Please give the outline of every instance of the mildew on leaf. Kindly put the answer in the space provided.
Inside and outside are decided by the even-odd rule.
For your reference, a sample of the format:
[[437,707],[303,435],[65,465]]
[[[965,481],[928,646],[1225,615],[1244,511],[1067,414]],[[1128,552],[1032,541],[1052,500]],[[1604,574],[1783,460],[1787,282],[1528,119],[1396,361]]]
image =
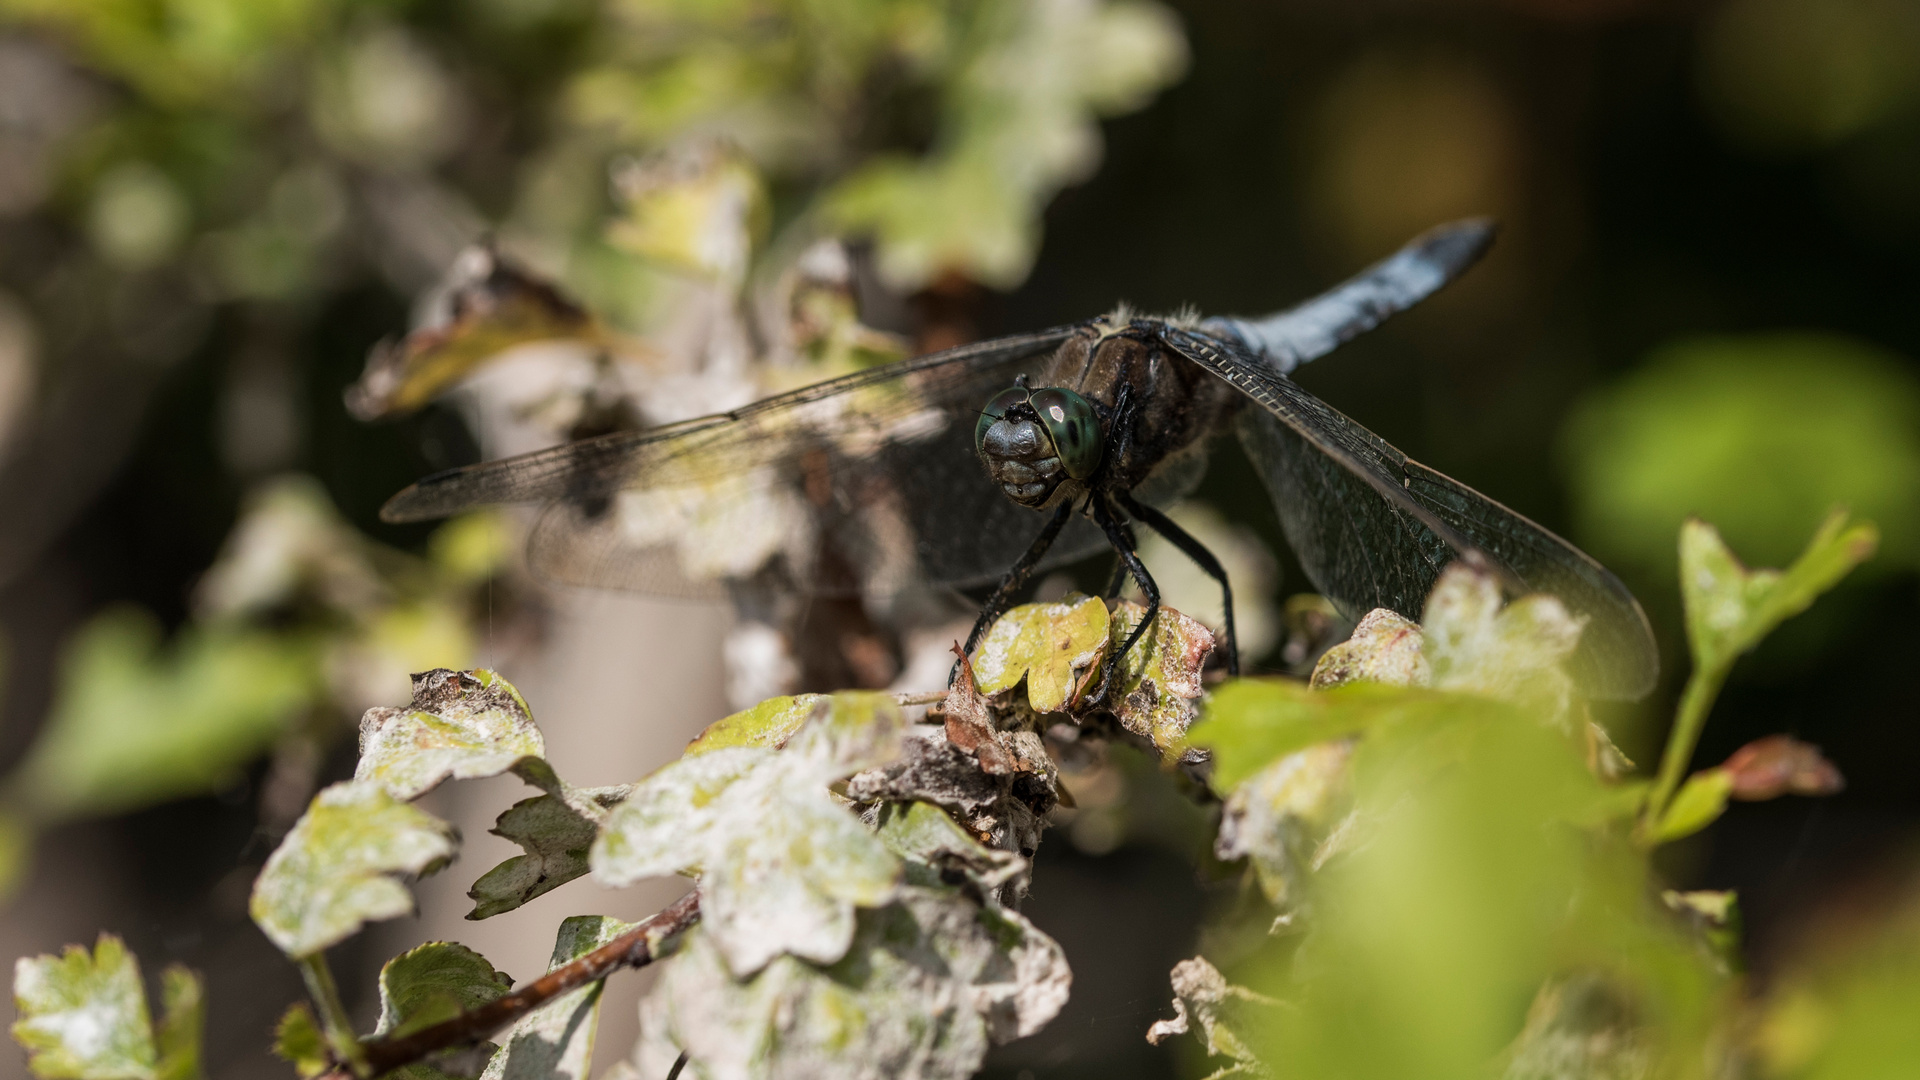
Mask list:
[[250,904],[252,917],[266,935],[291,958],[307,957],[350,936],[366,923],[406,915],[415,907],[410,891],[395,878],[407,874],[421,874],[453,857],[457,838],[452,826],[396,799],[379,783],[355,781],[335,784],[321,791],[269,859],[255,883]]

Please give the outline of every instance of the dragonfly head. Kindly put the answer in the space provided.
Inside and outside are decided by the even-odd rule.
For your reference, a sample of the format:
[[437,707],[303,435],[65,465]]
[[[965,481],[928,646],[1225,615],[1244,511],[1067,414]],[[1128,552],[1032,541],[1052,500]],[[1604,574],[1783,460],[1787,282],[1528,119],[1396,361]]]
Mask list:
[[1087,480],[1099,466],[1103,451],[1102,425],[1092,404],[1079,394],[1062,388],[1030,389],[1023,376],[1014,387],[997,395],[986,405],[976,429],[976,448],[988,472],[1014,502],[1035,508],[1045,505],[1066,480]]

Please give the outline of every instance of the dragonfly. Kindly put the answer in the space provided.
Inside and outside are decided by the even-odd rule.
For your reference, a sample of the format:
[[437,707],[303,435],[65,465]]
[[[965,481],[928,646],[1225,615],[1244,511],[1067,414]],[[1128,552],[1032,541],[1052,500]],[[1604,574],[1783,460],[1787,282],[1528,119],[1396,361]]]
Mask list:
[[1147,606],[1120,649],[1109,652],[1095,703],[1159,610],[1159,590],[1137,554],[1139,528],[1159,533],[1219,584],[1224,598],[1223,654],[1229,674],[1238,674],[1231,582],[1218,559],[1163,511],[1199,484],[1213,439],[1232,429],[1263,482],[1286,541],[1312,584],[1350,621],[1378,607],[1417,619],[1440,572],[1457,559],[1489,567],[1512,593],[1552,593],[1586,624],[1569,670],[1584,694],[1609,700],[1643,697],[1657,678],[1657,653],[1645,614],[1626,587],[1598,562],[1532,520],[1416,461],[1301,388],[1289,374],[1436,292],[1476,262],[1492,242],[1493,224],[1476,218],[1436,228],[1324,294],[1265,318],[1136,315],[1125,308],[1073,324],[974,343],[828,379],[710,416],[610,434],[430,475],[395,495],[381,511],[388,522],[422,521],[501,504],[541,504],[527,541],[530,567],[549,581],[685,596],[722,596],[743,583],[809,596],[860,596],[880,604],[917,586],[992,587],[965,646],[968,653],[1038,571],[1111,549],[1117,557],[1108,595],[1132,580]]

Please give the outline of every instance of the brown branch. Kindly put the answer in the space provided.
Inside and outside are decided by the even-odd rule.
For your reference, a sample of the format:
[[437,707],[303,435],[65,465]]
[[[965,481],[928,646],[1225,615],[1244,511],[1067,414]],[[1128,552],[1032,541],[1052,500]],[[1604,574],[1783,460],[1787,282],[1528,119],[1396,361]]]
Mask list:
[[[361,1044],[370,1080],[438,1051],[479,1042],[540,1006],[565,993],[599,980],[621,967],[642,967],[656,959],[654,944],[690,929],[701,917],[696,890],[605,945],[492,1002],[403,1037],[369,1040]],[[337,1070],[325,1080],[343,1076],[346,1070]]]

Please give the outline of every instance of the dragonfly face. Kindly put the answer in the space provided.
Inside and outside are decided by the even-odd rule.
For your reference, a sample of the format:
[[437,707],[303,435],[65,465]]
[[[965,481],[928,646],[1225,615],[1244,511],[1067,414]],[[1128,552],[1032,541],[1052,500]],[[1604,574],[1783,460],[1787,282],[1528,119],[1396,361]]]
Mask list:
[[[581,441],[429,477],[396,496],[381,512],[390,521],[424,520],[490,504],[545,503],[529,539],[529,564],[554,581],[681,595],[725,596],[738,581],[813,596],[886,597],[917,586],[998,584],[976,623],[976,638],[1036,571],[1111,549],[1155,609],[1157,589],[1134,553],[1136,527],[1159,532],[1220,583],[1227,598],[1222,654],[1235,665],[1230,591],[1220,562],[1158,509],[1193,490],[1214,437],[1232,430],[1265,487],[1285,539],[1314,587],[1351,620],[1379,607],[1417,618],[1442,570],[1455,559],[1474,559],[1498,572],[1514,591],[1552,593],[1586,623],[1572,673],[1584,692],[1603,698],[1637,698],[1654,685],[1658,656],[1643,613],[1618,579],[1570,544],[1490,498],[1417,463],[1292,382],[1288,373],[1429,296],[1472,264],[1492,239],[1484,221],[1438,228],[1343,284],[1292,309],[1260,319],[1104,319],[967,345],[797,389],[719,415]],[[1145,618],[1106,663],[1116,665],[1151,621]]]
[[1016,386],[995,396],[982,413],[976,432],[976,449],[989,475],[1014,503],[1031,508],[1044,508],[1059,498],[1073,499],[1079,490],[1077,483],[1092,477],[1103,459],[1104,440],[1100,418],[1093,404],[1074,391],[1057,387],[1030,390],[1023,375]]

